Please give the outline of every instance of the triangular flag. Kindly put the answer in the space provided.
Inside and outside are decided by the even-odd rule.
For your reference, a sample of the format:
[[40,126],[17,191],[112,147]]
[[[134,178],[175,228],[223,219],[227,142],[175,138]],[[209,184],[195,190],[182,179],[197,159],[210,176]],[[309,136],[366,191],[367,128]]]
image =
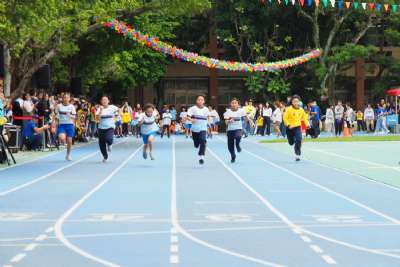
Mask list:
[[281,5],[281,0],[277,0],[279,5],[280,3]]
[[272,0],[269,0],[270,3],[272,3]]
[[398,8],[399,7],[395,4],[392,5],[392,10],[393,12],[397,12]]
[[362,5],[363,9],[366,9],[367,3],[363,2]]
[[372,10],[374,9],[375,5],[375,3],[368,3],[369,8]]
[[307,4],[310,8],[312,6],[313,0],[307,0]]
[[350,7],[350,5],[351,3],[347,1],[346,0],[345,5],[348,10]]
[[384,8],[386,12],[387,11],[389,10],[389,4],[384,4]]
[[317,7],[319,6],[320,2],[320,0],[315,0],[315,3]]
[[382,5],[383,4],[377,3],[376,5],[376,9],[377,11],[381,11]]
[[299,0],[301,6],[304,6],[305,0]]
[[335,0],[330,0],[331,6],[334,7],[335,5]]
[[289,1],[290,0],[283,0],[285,1],[285,5],[288,5]]
[[338,3],[338,5],[339,9],[343,9],[343,4],[344,4],[342,0],[340,0]]
[[327,7],[328,1],[329,0],[322,0],[323,6],[326,7]]
[[295,5],[296,1],[297,0],[292,0],[292,5]]
[[359,6],[359,2],[354,2],[353,5],[354,9],[358,9]]

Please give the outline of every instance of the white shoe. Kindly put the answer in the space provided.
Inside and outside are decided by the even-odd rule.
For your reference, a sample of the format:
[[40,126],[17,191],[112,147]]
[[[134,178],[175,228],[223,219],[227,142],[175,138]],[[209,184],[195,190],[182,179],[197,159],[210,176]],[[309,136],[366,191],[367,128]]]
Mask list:
[[150,158],[151,160],[155,160],[155,159],[152,153],[149,153]]
[[71,155],[67,155],[66,158],[67,161],[72,161],[72,159]]
[[107,159],[104,159],[103,158],[102,163],[107,163]]

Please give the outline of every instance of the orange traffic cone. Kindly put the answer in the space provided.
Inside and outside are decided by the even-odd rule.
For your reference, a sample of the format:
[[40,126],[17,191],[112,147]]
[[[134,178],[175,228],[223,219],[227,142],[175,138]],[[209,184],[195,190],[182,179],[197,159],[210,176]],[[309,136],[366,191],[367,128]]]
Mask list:
[[346,137],[350,137],[351,135],[350,129],[347,127],[347,123],[344,124],[343,136]]

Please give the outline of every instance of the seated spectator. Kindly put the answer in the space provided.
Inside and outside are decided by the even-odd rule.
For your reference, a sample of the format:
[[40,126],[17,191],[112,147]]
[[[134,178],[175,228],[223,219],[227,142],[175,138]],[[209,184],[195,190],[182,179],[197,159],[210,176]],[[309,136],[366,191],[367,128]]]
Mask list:
[[38,127],[38,116],[33,116],[32,120],[27,121],[27,122],[23,130],[22,136],[25,144],[28,150],[37,150],[41,148],[43,144],[43,138],[42,133],[51,127],[49,125],[45,125],[42,127]]

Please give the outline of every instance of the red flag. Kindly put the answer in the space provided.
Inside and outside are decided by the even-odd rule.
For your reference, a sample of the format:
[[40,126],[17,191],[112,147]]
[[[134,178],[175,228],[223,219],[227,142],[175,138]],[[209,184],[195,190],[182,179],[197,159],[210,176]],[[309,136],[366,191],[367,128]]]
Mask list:
[[370,9],[373,10],[375,6],[375,3],[368,3]]
[[302,7],[303,5],[304,7],[305,0],[299,0]]

